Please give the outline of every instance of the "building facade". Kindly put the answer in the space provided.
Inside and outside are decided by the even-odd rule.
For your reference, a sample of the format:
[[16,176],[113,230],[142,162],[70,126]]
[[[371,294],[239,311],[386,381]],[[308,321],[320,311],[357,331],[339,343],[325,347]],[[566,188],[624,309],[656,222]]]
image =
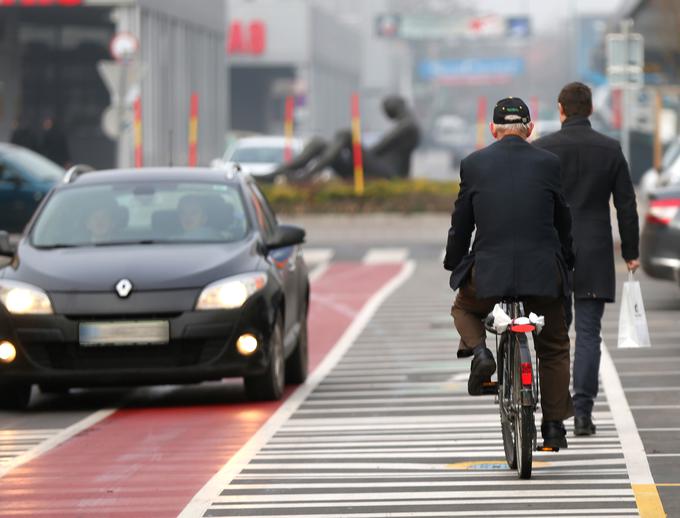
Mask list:
[[[40,131],[41,121],[50,116],[59,122],[67,138],[73,162],[90,164],[96,167],[129,166],[134,163],[134,133],[133,104],[139,98],[141,105],[141,155],[144,165],[184,165],[188,160],[190,98],[194,92],[199,100],[198,127],[198,162],[205,164],[223,152],[227,115],[227,83],[224,53],[225,1],[221,0],[190,2],[179,0],[58,0],[35,2],[17,0],[0,4],[0,140],[9,140],[14,125],[21,123]],[[109,48],[115,35],[130,33],[138,43],[138,50],[128,62],[116,63]]]

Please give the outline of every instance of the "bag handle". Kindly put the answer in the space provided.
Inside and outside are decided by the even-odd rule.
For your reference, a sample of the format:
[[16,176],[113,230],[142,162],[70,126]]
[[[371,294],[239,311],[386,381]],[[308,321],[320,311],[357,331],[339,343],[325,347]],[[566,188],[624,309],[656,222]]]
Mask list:
[[631,270],[629,270],[628,273],[628,281],[630,282],[634,282],[635,278],[634,277],[634,272]]

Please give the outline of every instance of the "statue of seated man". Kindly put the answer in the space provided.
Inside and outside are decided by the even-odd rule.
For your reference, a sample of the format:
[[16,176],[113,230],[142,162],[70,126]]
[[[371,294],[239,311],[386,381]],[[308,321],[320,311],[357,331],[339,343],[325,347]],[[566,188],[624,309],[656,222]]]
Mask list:
[[[383,110],[387,117],[397,123],[379,141],[369,148],[362,148],[363,164],[366,178],[408,178],[410,171],[411,155],[420,142],[420,130],[414,115],[400,96],[389,96],[383,100]],[[299,155],[280,167],[278,172],[299,178],[311,178],[328,167],[332,168],[340,178],[348,179],[353,177],[353,158],[352,135],[350,130],[339,130],[330,143],[319,137],[312,138]]]

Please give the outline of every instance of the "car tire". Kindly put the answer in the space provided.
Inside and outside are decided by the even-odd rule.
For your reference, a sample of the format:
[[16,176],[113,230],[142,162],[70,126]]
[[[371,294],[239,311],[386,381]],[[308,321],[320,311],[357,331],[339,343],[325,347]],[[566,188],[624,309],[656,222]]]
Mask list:
[[300,325],[300,331],[295,349],[286,361],[286,382],[292,384],[301,384],[306,381],[308,374],[309,355],[308,348],[307,309],[306,305],[303,309]]
[[0,409],[9,410],[23,410],[27,408],[30,402],[32,385],[28,384],[2,384],[0,387]]
[[281,399],[285,386],[285,365],[283,335],[283,318],[278,318],[271,335],[269,347],[269,361],[264,373],[257,375],[244,377],[244,385],[246,394],[249,399],[255,401],[272,401]]

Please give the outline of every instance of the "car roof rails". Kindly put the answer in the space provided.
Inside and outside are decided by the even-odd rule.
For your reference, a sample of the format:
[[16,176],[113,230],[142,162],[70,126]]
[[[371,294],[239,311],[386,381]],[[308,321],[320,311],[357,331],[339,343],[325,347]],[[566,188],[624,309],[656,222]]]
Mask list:
[[243,170],[242,167],[239,163],[232,163],[226,170],[226,176],[227,180],[232,180],[246,174]]
[[68,184],[73,183],[81,175],[86,173],[95,171],[94,167],[84,164],[77,164],[68,169],[64,177],[63,183]]

